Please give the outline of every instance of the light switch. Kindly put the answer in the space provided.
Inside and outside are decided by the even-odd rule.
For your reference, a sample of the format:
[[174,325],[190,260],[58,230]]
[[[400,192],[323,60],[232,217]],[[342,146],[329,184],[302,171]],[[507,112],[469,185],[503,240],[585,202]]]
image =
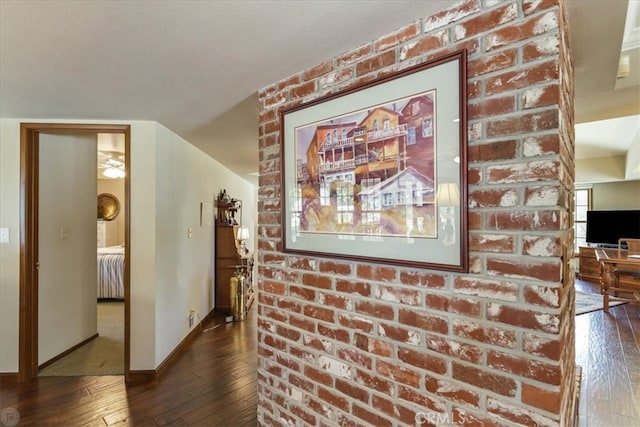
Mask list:
[[66,240],[68,237],[68,231],[67,227],[65,227],[61,226],[59,229],[59,239],[62,240]]
[[0,228],[0,243],[9,243],[9,228],[3,227],[4,228]]
[[187,231],[187,235],[188,239],[192,239],[193,237],[193,229],[192,227],[188,227]]

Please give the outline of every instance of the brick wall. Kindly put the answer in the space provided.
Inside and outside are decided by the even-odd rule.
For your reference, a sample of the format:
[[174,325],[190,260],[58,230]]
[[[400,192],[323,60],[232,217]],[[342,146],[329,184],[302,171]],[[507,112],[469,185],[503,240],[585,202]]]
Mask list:
[[[434,16],[422,17],[417,9],[415,22],[261,90],[260,147],[258,316],[259,328],[258,413],[260,425],[425,425],[449,422],[470,425],[569,425],[574,387],[574,344],[573,281],[562,253],[572,253],[571,193],[573,186],[573,76],[563,0],[461,1]],[[281,252],[279,111],[329,93],[334,93],[464,47],[468,50],[468,182],[470,274],[458,274],[324,258],[298,256]]]

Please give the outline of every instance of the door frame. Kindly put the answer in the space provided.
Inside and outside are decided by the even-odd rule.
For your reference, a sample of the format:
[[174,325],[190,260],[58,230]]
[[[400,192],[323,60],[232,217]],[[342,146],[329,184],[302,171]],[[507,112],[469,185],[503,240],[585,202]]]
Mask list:
[[130,172],[131,168],[130,143],[131,125],[110,124],[36,123],[20,123],[20,287],[19,305],[19,353],[18,382],[25,382],[34,379],[38,372],[38,228],[39,194],[38,184],[39,176],[39,133],[69,134],[85,134],[114,133],[125,134],[125,176],[124,180],[125,194],[125,230],[124,281],[124,372],[125,382],[130,378],[130,214]]

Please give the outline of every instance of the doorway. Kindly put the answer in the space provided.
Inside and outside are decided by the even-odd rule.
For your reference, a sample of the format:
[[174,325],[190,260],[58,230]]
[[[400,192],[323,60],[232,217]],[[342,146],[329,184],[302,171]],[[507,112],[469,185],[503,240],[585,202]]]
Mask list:
[[[40,267],[39,252],[39,217],[47,208],[46,199],[40,196],[39,176],[41,163],[50,159],[40,159],[40,134],[79,135],[95,135],[97,140],[97,134],[124,134],[125,155],[124,202],[126,206],[130,206],[130,125],[58,124],[36,123],[21,123],[21,130],[21,224],[20,285],[19,352],[19,364],[18,379],[22,382],[31,380],[38,374],[39,336],[39,271]],[[129,380],[130,362],[130,334],[129,330],[130,316],[129,288],[130,266],[129,247],[130,243],[130,209],[125,211],[124,250],[124,370],[125,380]],[[60,226],[60,240],[64,238],[67,230]],[[64,163],[58,166],[64,168]]]

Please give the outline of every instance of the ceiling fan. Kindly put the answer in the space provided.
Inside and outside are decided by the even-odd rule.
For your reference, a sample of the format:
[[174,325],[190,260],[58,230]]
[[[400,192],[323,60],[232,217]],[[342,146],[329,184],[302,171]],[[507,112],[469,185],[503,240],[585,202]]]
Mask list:
[[98,151],[98,169],[102,171],[102,175],[108,178],[117,179],[124,178],[125,174],[125,164],[124,160],[125,158],[123,153],[110,151]]

